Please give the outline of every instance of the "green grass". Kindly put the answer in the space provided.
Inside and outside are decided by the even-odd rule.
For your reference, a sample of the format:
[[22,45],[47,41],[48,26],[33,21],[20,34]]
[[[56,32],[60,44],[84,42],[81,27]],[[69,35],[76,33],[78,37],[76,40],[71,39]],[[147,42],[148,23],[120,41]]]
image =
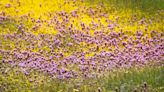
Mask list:
[[121,92],[131,92],[135,90],[133,89],[136,89],[140,92],[144,89],[143,87],[146,82],[147,88],[146,86],[147,92],[162,92],[163,89],[164,91],[164,79],[163,81],[164,75],[164,67],[160,66],[152,66],[150,67],[146,66],[143,68],[133,68],[128,70],[126,69],[117,70],[109,73],[109,74],[102,77],[93,78],[93,79],[86,78],[82,78],[65,80],[59,80],[55,78],[47,76],[43,74],[33,71],[28,75],[26,76],[18,70],[21,70],[17,67],[12,68],[6,65],[2,64],[1,65],[1,71],[2,69],[4,74],[0,73],[0,89],[4,92],[10,92],[12,89],[12,92],[39,92],[98,92],[98,90],[102,90],[99,92],[115,92],[116,88]]
[[156,10],[161,9],[159,10],[164,9],[164,1],[162,0],[85,0],[88,2],[94,4],[92,3],[97,4],[106,4],[110,6],[114,6],[112,5],[118,6],[116,7],[117,9],[122,8],[128,8],[135,9],[136,8],[144,10],[147,10],[158,9]]
[[159,10],[163,10],[164,8],[164,0],[86,0],[86,3],[87,1],[90,5],[97,4],[103,4],[109,7],[110,6],[116,9],[117,10],[124,10],[129,9],[135,12],[137,10],[141,10],[143,12],[150,13],[148,14],[153,14],[153,13],[158,11]]
[[164,69],[163,67],[159,67],[151,68],[145,67],[142,71],[142,69],[138,71],[137,69],[133,69],[129,71],[122,72],[116,73],[118,72],[113,73],[117,75],[114,77],[110,77],[108,78],[108,82],[104,85],[112,85],[110,86],[106,86],[106,89],[112,89],[116,86],[121,90],[122,87],[124,87],[124,92],[125,90],[130,92],[137,87],[137,89],[140,89],[144,82],[145,82],[149,85],[150,89],[148,90],[156,91],[154,90],[158,91],[157,90],[159,91],[160,87],[163,87],[164,85],[164,81],[162,79],[164,76]]

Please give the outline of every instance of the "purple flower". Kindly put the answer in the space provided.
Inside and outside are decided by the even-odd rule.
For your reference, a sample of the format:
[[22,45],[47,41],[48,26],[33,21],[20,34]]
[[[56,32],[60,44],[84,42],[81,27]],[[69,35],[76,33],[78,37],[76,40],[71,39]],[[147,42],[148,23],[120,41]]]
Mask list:
[[114,26],[113,24],[109,24],[108,27],[110,30],[113,30]]
[[57,78],[60,79],[64,79],[64,76],[62,75],[58,75]]
[[56,44],[54,45],[59,45],[61,42],[59,39],[54,42]]
[[68,43],[69,46],[73,46],[73,43],[69,42],[71,43]]

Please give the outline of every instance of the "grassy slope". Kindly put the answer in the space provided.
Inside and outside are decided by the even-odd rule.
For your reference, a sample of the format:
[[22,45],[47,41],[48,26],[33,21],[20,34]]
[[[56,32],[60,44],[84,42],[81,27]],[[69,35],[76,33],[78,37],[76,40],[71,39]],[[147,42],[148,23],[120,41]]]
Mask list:
[[[125,90],[129,92],[130,92],[135,88],[139,89],[137,90],[142,90],[142,87],[145,81],[148,85],[148,90],[150,90],[150,92],[154,92],[158,90],[160,92],[162,92],[164,84],[163,77],[164,79],[164,67],[146,67],[142,69],[137,70],[136,68],[126,71],[122,70],[122,71],[118,70],[113,72],[108,76],[102,78],[92,79],[93,80],[88,79],[82,80],[84,79],[76,79],[67,81],[65,80],[60,80],[50,79],[47,77],[41,74],[35,72],[27,76],[21,73],[16,73],[19,69],[15,68],[11,68],[0,64],[1,68],[0,69],[4,71],[5,72],[0,72],[0,90],[4,90],[8,91],[12,90],[20,92],[31,90],[34,92],[38,92],[43,91],[43,92],[47,91],[52,92],[70,92],[74,91],[74,92],[78,91],[83,92],[91,92],[98,91],[98,88],[104,92],[109,92],[109,90],[115,90],[116,86],[119,90]],[[114,0],[104,0],[106,5],[111,5],[116,7],[116,9],[123,9],[141,11],[143,13],[149,13],[156,12],[161,9],[164,9],[164,5],[163,0],[141,0],[141,2],[136,3],[133,2],[137,0],[131,0],[130,2],[127,0],[121,1],[123,0]],[[11,14],[15,18],[17,22],[15,23],[12,21],[8,22],[8,21],[3,23],[0,27],[0,32],[3,33],[5,29],[6,30],[16,30],[16,25],[19,19],[13,11],[15,11],[12,9],[8,11],[8,9],[5,9],[6,12]],[[50,7],[40,9],[37,7],[34,8],[33,18],[38,18],[40,14],[40,10],[45,9],[43,10],[47,12]],[[29,7],[27,7],[29,4],[28,3],[25,8],[20,7],[19,10],[22,10],[20,11],[19,16],[23,15],[28,13],[28,10],[32,9]],[[25,24],[31,26],[32,24],[28,22],[25,22]],[[53,9],[51,8],[52,11],[58,9],[58,7],[54,7]],[[36,6],[37,4],[37,0],[35,3],[35,0],[33,5]],[[35,75],[39,75],[41,77],[35,78]],[[7,0],[3,0],[0,2],[3,3],[2,1],[7,2],[9,1]],[[92,1],[102,1],[100,0],[89,0]],[[36,82],[32,81],[30,81],[35,79],[36,80]],[[70,9],[74,9],[72,6]],[[128,4],[125,3],[128,1]],[[46,19],[46,15],[44,18]],[[160,23],[159,26],[161,26],[162,27]],[[43,3],[44,0],[42,0]],[[0,9],[3,10],[3,8]],[[43,83],[41,82],[44,81]]]

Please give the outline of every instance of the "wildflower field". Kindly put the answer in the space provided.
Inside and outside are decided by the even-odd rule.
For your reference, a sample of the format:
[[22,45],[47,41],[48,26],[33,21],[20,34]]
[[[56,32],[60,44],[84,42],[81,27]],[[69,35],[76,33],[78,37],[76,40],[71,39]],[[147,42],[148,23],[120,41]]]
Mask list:
[[0,92],[164,92],[164,0],[0,0]]

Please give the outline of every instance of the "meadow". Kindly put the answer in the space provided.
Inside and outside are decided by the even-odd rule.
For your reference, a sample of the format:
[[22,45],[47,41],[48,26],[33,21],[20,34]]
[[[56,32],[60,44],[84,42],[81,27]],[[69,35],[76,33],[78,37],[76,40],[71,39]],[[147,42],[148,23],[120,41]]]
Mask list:
[[164,17],[164,0],[0,0],[0,92],[163,92],[164,90]]

